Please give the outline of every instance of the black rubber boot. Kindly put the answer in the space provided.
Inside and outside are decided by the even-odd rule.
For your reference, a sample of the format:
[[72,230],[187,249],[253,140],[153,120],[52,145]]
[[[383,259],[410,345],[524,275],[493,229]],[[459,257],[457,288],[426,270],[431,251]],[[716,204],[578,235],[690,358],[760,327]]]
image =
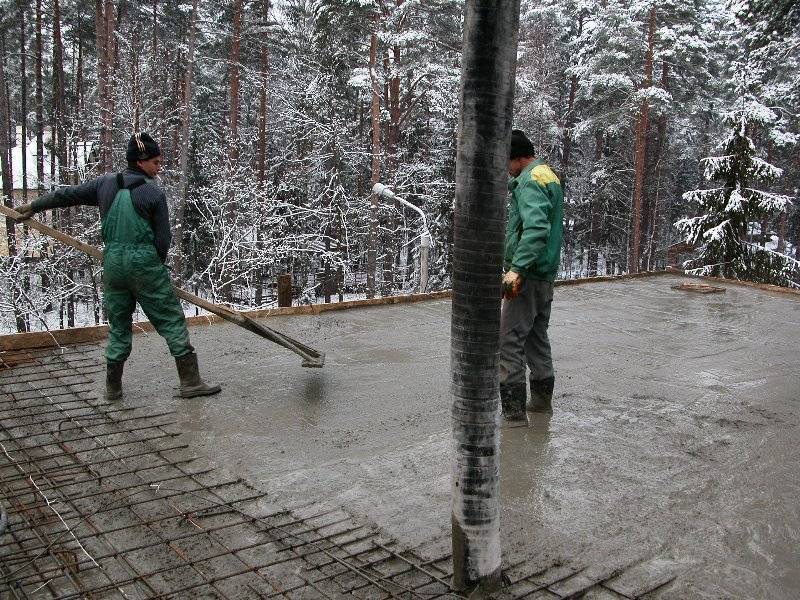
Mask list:
[[526,385],[523,383],[509,386],[501,385],[500,388],[501,401],[503,417],[508,421],[523,421],[527,419],[525,410],[526,392]]
[[200,378],[197,356],[194,352],[191,352],[175,359],[177,369],[180,380],[180,397],[189,398],[200,396],[212,395],[221,391],[221,386],[217,384],[209,385]]
[[539,380],[530,379],[530,385],[531,397],[527,407],[527,411],[552,414],[552,399],[554,387],[554,377]]
[[120,362],[116,363],[107,363],[106,389],[105,394],[105,399],[108,401],[115,401],[121,399],[122,395],[122,376],[123,374],[124,362]]

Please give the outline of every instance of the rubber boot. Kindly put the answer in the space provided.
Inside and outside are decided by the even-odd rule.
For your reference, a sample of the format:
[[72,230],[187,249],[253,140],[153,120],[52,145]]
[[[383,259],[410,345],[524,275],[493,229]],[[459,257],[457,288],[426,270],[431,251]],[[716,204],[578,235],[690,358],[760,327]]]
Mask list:
[[122,379],[124,364],[124,362],[112,363],[107,363],[106,382],[105,399],[108,401],[114,401],[119,400],[122,396]]
[[523,421],[527,418],[525,410],[526,392],[525,383],[507,386],[505,385],[500,385],[500,393],[503,417],[508,421]]
[[552,399],[554,387],[554,377],[539,380],[530,379],[530,387],[531,397],[527,407],[527,411],[552,414]]
[[221,391],[221,386],[217,384],[209,385],[200,378],[197,356],[194,351],[175,359],[177,369],[180,380],[180,396],[186,398],[190,398],[200,396],[212,395]]

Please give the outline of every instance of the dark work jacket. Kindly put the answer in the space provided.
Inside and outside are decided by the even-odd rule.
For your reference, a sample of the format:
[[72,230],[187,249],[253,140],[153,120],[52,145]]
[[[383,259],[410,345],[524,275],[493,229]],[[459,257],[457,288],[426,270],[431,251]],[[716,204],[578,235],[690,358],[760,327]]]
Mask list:
[[[155,246],[162,263],[166,261],[167,254],[171,241],[171,235],[166,198],[162,189],[156,184],[154,179],[148,178],[146,174],[138,169],[128,168],[123,173],[123,179],[126,187],[139,180],[144,180],[145,183],[134,188],[131,192],[132,203],[137,214],[147,221],[153,229]],[[78,185],[60,188],[40,197],[31,204],[36,212],[50,209],[80,205],[99,206],[101,220],[106,216],[118,191],[115,173],[111,173]]]

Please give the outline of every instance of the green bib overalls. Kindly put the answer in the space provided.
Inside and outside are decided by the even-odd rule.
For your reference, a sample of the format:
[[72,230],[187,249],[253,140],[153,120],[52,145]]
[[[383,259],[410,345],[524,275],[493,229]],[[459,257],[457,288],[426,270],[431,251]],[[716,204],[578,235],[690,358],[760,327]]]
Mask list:
[[117,174],[118,191],[110,209],[102,221],[102,237],[105,245],[103,265],[104,301],[109,323],[109,340],[106,350],[106,358],[109,363],[124,362],[130,354],[132,339],[132,315],[137,301],[157,332],[164,337],[173,356],[178,357],[193,351],[181,306],[174,291],[166,267],[162,264],[155,247],[153,231],[149,223],[136,212],[132,202],[130,190],[145,182],[136,183],[125,189],[121,174]]

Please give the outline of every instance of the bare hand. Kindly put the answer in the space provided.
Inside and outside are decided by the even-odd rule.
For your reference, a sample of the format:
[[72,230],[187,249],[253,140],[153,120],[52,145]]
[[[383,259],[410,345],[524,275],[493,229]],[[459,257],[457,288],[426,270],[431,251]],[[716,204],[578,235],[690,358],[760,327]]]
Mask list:
[[35,214],[32,204],[25,204],[19,206],[15,208],[16,212],[20,214],[20,217],[14,219],[18,222],[23,221],[31,217]]
[[519,294],[522,283],[522,277],[517,273],[513,271],[508,271],[504,276],[502,282],[503,286],[503,297],[509,299],[515,298]]

